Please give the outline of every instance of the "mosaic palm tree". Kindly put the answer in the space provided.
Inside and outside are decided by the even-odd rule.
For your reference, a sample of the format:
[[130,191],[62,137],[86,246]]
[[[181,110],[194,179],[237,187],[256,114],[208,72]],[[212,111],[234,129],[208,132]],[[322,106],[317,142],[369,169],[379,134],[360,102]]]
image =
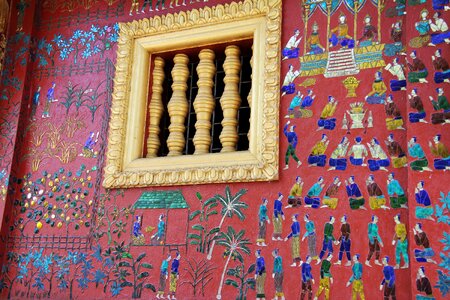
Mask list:
[[[235,214],[240,220],[245,220],[245,216],[241,209],[246,209],[249,205],[239,200],[247,191],[246,189],[242,189],[233,196],[231,192],[229,186],[226,186],[225,191],[225,195],[218,195],[218,194],[214,196],[217,200],[222,206],[221,213],[222,217],[218,227],[220,230],[226,217],[232,218]],[[207,257],[209,261],[212,257],[212,255],[216,241],[214,239],[210,248]],[[214,236],[217,237],[218,233]]]
[[227,259],[223,270],[217,294],[216,299],[222,299],[221,294],[224,282],[224,278],[231,258],[236,259],[243,263],[243,259],[242,254],[250,255],[250,249],[247,247],[250,243],[249,239],[243,237],[246,231],[242,230],[237,233],[231,226],[228,225],[227,232],[221,232],[217,239],[217,244],[225,247],[224,255]]

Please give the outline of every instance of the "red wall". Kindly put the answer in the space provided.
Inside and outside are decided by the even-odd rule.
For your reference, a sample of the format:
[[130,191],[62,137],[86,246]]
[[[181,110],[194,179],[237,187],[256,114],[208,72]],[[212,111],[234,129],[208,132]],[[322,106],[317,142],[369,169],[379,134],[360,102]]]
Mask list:
[[[8,96],[0,101],[2,142],[0,168],[5,174],[0,183],[8,190],[0,204],[3,246],[1,252],[4,268],[0,278],[1,298],[49,297],[55,299],[87,296],[94,299],[131,298],[133,287],[121,286],[110,264],[133,273],[122,261],[133,262],[140,253],[147,253],[143,261],[154,266],[145,280],[158,288],[160,264],[169,251],[175,256],[173,249],[157,246],[129,246],[132,259],[121,253],[120,245],[130,245],[134,216],[130,208],[144,191],[165,190],[181,190],[192,212],[200,209],[199,194],[204,201],[217,194],[224,195],[228,185],[233,195],[242,189],[248,190],[240,199],[249,205],[243,211],[244,221],[237,217],[225,218],[221,231],[232,228],[236,231],[244,230],[251,255],[243,254],[246,269],[255,262],[254,250],[261,249],[267,266],[266,297],[274,297],[272,249],[278,248],[283,259],[284,275],[284,290],[286,299],[293,299],[300,294],[301,268],[291,266],[290,242],[272,241],[273,223],[267,226],[267,247],[257,246],[258,212],[262,197],[269,199],[268,216],[272,217],[273,203],[279,192],[284,194],[284,205],[297,175],[304,180],[303,197],[319,177],[323,176],[326,189],[336,175],[343,181],[338,194],[339,204],[335,210],[328,208],[315,209],[304,207],[284,209],[283,238],[289,231],[291,214],[299,214],[301,237],[305,231],[304,214],[308,213],[317,230],[317,252],[321,249],[324,227],[330,216],[336,217],[334,236],[339,237],[340,219],[345,214],[351,227],[351,254],[360,253],[363,265],[368,252],[367,226],[373,213],[379,217],[380,234],[384,244],[380,256],[390,256],[390,265],[395,265],[395,247],[391,244],[394,233],[394,216],[399,213],[408,231],[409,268],[395,270],[397,299],[411,299],[418,293],[415,282],[418,268],[424,265],[436,299],[445,299],[437,287],[439,270],[444,270],[444,265],[415,262],[413,228],[420,220],[435,252],[434,259],[439,263],[448,256],[443,240],[449,222],[441,217],[444,222],[417,219],[415,213],[414,187],[423,179],[435,210],[434,219],[443,205],[440,193],[448,194],[449,173],[433,167],[433,157],[427,144],[435,134],[441,134],[443,143],[450,147],[450,135],[446,125],[433,125],[429,117],[435,112],[428,96],[436,97],[435,88],[443,87],[448,96],[447,83],[434,83],[431,56],[437,48],[442,48],[442,57],[449,59],[450,49],[445,43],[432,47],[411,48],[409,41],[418,35],[414,27],[422,9],[427,8],[431,17],[434,12],[431,0],[419,5],[407,5],[407,16],[390,18],[382,15],[382,24],[377,24],[376,6],[368,0],[358,15],[358,37],[362,35],[363,17],[370,13],[375,27],[382,26],[381,44],[392,43],[389,36],[391,25],[398,19],[403,19],[403,44],[408,55],[414,48],[429,70],[428,84],[408,83],[407,91],[390,92],[389,81],[395,77],[381,67],[362,69],[354,76],[360,81],[356,98],[346,98],[347,92],[342,82],[347,76],[326,78],[322,75],[311,76],[316,82],[310,87],[298,86],[309,77],[302,76],[295,79],[296,89],[302,92],[312,88],[316,97],[311,107],[313,117],[290,119],[299,137],[296,152],[303,164],[297,169],[291,157],[290,169],[284,171],[284,154],[289,144],[283,134],[286,112],[293,95],[282,96],[280,111],[280,175],[278,181],[270,182],[163,187],[105,191],[100,185],[106,144],[111,88],[115,50],[114,24],[164,13],[215,5],[226,1],[197,2],[162,11],[129,16],[131,1],[121,1],[67,1],[60,3],[53,1],[27,1],[22,32],[16,32],[20,1],[13,1],[9,31],[10,40],[2,83],[2,92]],[[347,136],[352,146],[355,136],[361,136],[365,145],[375,136],[386,152],[384,141],[391,132],[406,151],[408,140],[415,135],[423,148],[432,171],[414,172],[410,167],[395,169],[390,165],[387,172],[381,170],[372,172],[366,167],[349,165],[345,171],[329,170],[328,159],[343,136]],[[214,299],[227,258],[222,245],[216,245],[210,261],[205,253],[198,253],[195,245],[181,246],[180,275],[177,293],[177,299]],[[349,135],[342,128],[342,118],[350,103],[361,101],[371,91],[374,73],[381,69],[386,87],[400,110],[406,130],[387,130],[385,122],[384,104],[364,104],[373,114],[373,128],[351,130]],[[365,180],[373,173],[389,204],[386,183],[388,172],[393,172],[408,195],[408,209],[371,210]],[[283,14],[281,43],[283,48],[296,28],[303,37],[299,47],[303,57],[303,41],[308,38],[314,20],[319,24],[322,45],[326,45],[326,15],[316,10],[311,18],[305,34],[300,1],[283,1]],[[185,240],[185,230],[195,233],[191,226],[199,222],[197,218],[186,222],[187,211],[167,211],[168,241]],[[334,280],[330,290],[330,299],[349,299],[353,291],[345,285],[351,276],[351,267],[345,266],[345,257],[342,266],[332,265],[331,270]],[[205,261],[212,268],[211,279],[203,294],[186,283],[190,280],[188,266],[196,261]],[[371,268],[364,266],[363,277],[366,299],[380,299],[383,292],[378,289],[383,276],[382,267],[375,265]],[[338,100],[335,130],[316,131],[318,118],[330,94]],[[366,201],[367,210],[350,210],[343,180],[354,175]],[[408,113],[414,111],[409,107],[407,96],[416,86],[423,101],[428,123],[409,123]],[[325,167],[308,166],[307,160],[311,149],[321,138],[325,132],[330,141],[326,154],[328,163]],[[94,149],[99,155],[93,158],[79,156],[90,132],[99,132],[99,141]],[[84,44],[76,55],[77,29],[100,48],[98,53],[87,52]],[[55,97],[58,101],[51,104],[50,118],[42,118],[47,91],[56,82]],[[349,34],[353,35],[353,17],[343,3],[331,17],[331,28],[336,26],[339,12],[345,13],[350,27]],[[78,91],[82,88],[88,90],[81,102],[65,106],[71,86]],[[160,210],[144,210],[143,228],[157,225]],[[282,81],[291,63],[296,71],[302,66],[298,57],[281,61],[281,77]],[[36,120],[32,120],[30,103],[37,86],[41,86],[40,103],[37,108]],[[232,299],[239,295],[234,286],[224,285],[221,299]],[[320,267],[313,261],[314,293],[319,289]],[[212,215],[206,224],[210,228],[217,227],[221,219],[219,203],[217,215]],[[65,57],[67,46],[59,39],[59,35],[75,48]],[[307,241],[301,243],[300,253],[303,260],[307,253]],[[157,294],[145,288],[141,297],[150,299]],[[334,245],[333,263],[337,261],[339,246]],[[105,29],[104,35],[92,30],[92,25]],[[449,12],[440,9],[443,19],[449,21]],[[232,260],[227,269],[239,266],[238,260]],[[255,298],[255,291],[250,288],[247,298]],[[118,257],[113,260],[107,254],[109,249]],[[382,56],[387,65],[394,57]],[[72,194],[67,202],[58,196]],[[17,78],[19,86],[13,87],[12,78]],[[145,238],[148,242],[152,234],[144,231]],[[396,5],[387,1],[386,10]],[[443,207],[443,216],[448,215],[448,207]],[[132,281],[133,275],[128,275],[125,281]],[[406,57],[398,56],[403,64]],[[99,107],[92,117],[94,106]]]

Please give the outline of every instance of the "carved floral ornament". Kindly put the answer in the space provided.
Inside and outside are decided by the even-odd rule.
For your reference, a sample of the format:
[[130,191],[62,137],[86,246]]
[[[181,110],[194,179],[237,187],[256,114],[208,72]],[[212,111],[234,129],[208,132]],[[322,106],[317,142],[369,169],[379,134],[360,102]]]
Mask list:
[[[262,181],[276,180],[278,176],[279,153],[278,140],[279,128],[280,60],[281,12],[281,0],[247,0],[160,16],[120,24],[120,34],[118,42],[117,58],[108,142],[107,160],[103,185],[108,188],[229,182]],[[236,152],[170,157],[143,158],[144,135],[148,93],[148,83],[151,57],[153,53],[197,47],[237,40],[246,38],[253,38],[253,61],[251,98],[259,100],[252,102],[249,150]]]

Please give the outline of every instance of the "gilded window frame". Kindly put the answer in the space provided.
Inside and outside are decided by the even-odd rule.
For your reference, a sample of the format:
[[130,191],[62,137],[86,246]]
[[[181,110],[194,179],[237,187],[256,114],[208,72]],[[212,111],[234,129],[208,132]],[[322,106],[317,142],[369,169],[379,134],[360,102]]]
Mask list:
[[[119,23],[120,28],[108,140],[107,158],[104,175],[103,186],[107,188],[126,188],[148,186],[183,185],[228,182],[270,181],[278,179],[279,165],[279,132],[280,70],[281,0],[247,0],[228,4],[142,19],[127,23]],[[248,38],[250,35],[253,39],[252,103],[248,151],[169,157],[143,158],[144,141],[150,70],[150,61],[152,53],[171,49],[175,50],[203,46],[230,41]]]

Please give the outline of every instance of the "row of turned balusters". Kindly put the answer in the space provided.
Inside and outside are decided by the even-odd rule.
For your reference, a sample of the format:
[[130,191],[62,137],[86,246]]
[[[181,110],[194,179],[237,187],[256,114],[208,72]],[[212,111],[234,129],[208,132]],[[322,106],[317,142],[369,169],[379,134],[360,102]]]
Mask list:
[[[214,77],[216,72],[215,63],[215,52],[209,49],[202,49],[199,53],[199,63],[196,69],[198,77],[198,91],[193,104],[197,120],[195,124],[196,131],[193,140],[195,150],[194,154],[204,154],[209,153],[211,141],[211,117],[215,107],[215,102],[213,93]],[[225,52],[226,57],[223,66],[225,74],[224,81],[224,90],[220,100],[221,108],[223,113],[222,130],[219,137],[222,145],[221,152],[234,152],[238,141],[237,127],[238,123],[237,116],[241,101],[239,90],[239,85],[241,66],[239,47],[232,45],[226,47]],[[167,146],[169,150],[168,156],[182,156],[185,145],[185,120],[188,114],[189,102],[186,96],[187,82],[189,75],[189,70],[188,66],[189,60],[188,56],[184,54],[176,54],[173,60],[175,65],[171,71],[173,81],[172,86],[172,95],[167,105],[168,113],[170,117],[169,136],[167,140]],[[156,157],[161,144],[159,135],[160,131],[160,123],[164,108],[162,97],[164,79],[165,75],[164,70],[165,60],[160,57],[156,57],[154,63],[152,93],[149,108],[149,117],[147,147],[147,158]],[[247,100],[251,106],[250,92]]]

